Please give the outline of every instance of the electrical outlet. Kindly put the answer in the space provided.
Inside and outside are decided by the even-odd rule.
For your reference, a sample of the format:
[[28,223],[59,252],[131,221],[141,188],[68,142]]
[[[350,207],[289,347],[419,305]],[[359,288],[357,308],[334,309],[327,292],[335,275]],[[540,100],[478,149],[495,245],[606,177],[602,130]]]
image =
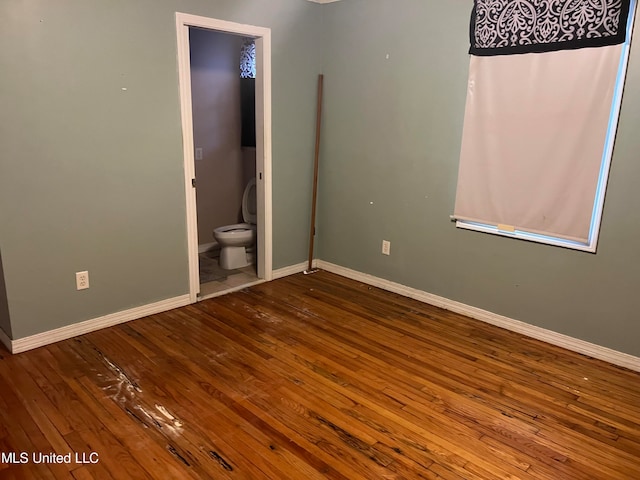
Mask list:
[[81,272],[76,272],[76,284],[77,290],[89,289],[89,275],[88,271],[83,271]]
[[382,254],[386,255],[390,255],[390,241],[384,240],[382,242]]
[[199,147],[198,147],[196,148],[195,149],[195,160],[202,160],[203,158],[203,148]]

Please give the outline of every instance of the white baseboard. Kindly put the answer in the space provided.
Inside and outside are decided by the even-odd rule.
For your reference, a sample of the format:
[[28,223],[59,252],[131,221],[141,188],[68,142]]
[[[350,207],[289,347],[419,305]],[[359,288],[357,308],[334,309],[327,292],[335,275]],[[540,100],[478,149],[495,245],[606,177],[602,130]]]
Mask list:
[[12,348],[11,346],[11,342],[12,342],[8,335],[6,334],[2,328],[0,328],[0,343],[2,343],[10,352]]
[[[374,286],[448,310],[579,353],[640,372],[640,358],[516,320],[397,283],[320,260],[314,260],[312,264],[314,268],[318,268]],[[190,304],[189,294],[177,297],[92,319],[20,339],[12,340],[0,328],[0,341],[13,353],[19,353],[104,328]],[[307,269],[307,261],[272,271],[272,278],[275,279],[303,272]]]
[[[299,273],[304,272],[308,266],[308,262],[304,262],[293,265],[272,271],[272,279],[276,279]],[[319,261],[314,259],[312,262],[312,267],[317,268]]]
[[210,250],[213,250],[218,247],[218,241],[214,241],[212,242],[198,245],[198,253],[204,253]]
[[[96,318],[15,340],[11,340],[0,328],[0,341],[14,354],[23,352],[94,331],[176,308],[190,304],[189,294],[169,299]],[[306,262],[272,271],[274,279],[302,272],[308,266]],[[206,249],[214,247],[216,244],[201,245]],[[248,287],[246,285],[242,285],[239,289]],[[256,284],[264,282],[260,279]]]
[[371,285],[442,308],[515,332],[585,355],[636,371],[640,371],[640,358],[539,327],[458,302],[393,282],[320,260],[317,263],[318,267],[327,271]]
[[56,329],[11,341],[8,347],[12,353],[19,353],[87,333],[122,323],[190,304],[190,298],[188,294],[146,305],[88,320]]

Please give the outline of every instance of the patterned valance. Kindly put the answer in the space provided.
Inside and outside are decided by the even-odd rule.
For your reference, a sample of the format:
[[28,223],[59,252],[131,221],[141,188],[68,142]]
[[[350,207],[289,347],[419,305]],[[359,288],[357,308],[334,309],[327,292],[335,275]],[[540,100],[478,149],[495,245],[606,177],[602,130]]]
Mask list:
[[240,78],[256,78],[256,61],[255,63],[256,51],[255,40],[251,38],[245,38],[241,47],[240,60]]
[[630,0],[475,0],[471,18],[470,34],[471,40],[470,54],[482,56],[542,52],[619,44],[625,42]]

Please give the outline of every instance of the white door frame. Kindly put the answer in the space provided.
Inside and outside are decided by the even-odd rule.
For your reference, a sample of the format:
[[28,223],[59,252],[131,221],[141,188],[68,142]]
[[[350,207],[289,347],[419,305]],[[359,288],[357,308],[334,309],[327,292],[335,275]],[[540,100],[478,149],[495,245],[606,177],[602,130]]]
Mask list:
[[196,302],[199,288],[198,251],[196,193],[192,183],[195,178],[195,164],[193,142],[193,126],[189,35],[189,27],[197,27],[255,38],[256,48],[256,165],[258,236],[257,269],[258,277],[265,280],[272,280],[272,195],[271,160],[271,29],[176,12],[177,49],[180,99],[182,122],[186,202],[187,232],[189,272],[189,293],[191,302]]

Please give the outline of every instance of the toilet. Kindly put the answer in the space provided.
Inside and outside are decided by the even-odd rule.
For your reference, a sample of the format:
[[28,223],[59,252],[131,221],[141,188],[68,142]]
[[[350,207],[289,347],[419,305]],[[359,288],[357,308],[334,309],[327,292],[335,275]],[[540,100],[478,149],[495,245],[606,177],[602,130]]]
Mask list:
[[214,230],[213,235],[221,248],[219,260],[219,264],[221,268],[228,270],[236,269],[248,266],[255,262],[255,255],[252,248],[255,244],[257,235],[257,225],[256,179],[254,178],[249,181],[244,191],[242,202],[242,212],[244,223],[230,225],[219,227]]

